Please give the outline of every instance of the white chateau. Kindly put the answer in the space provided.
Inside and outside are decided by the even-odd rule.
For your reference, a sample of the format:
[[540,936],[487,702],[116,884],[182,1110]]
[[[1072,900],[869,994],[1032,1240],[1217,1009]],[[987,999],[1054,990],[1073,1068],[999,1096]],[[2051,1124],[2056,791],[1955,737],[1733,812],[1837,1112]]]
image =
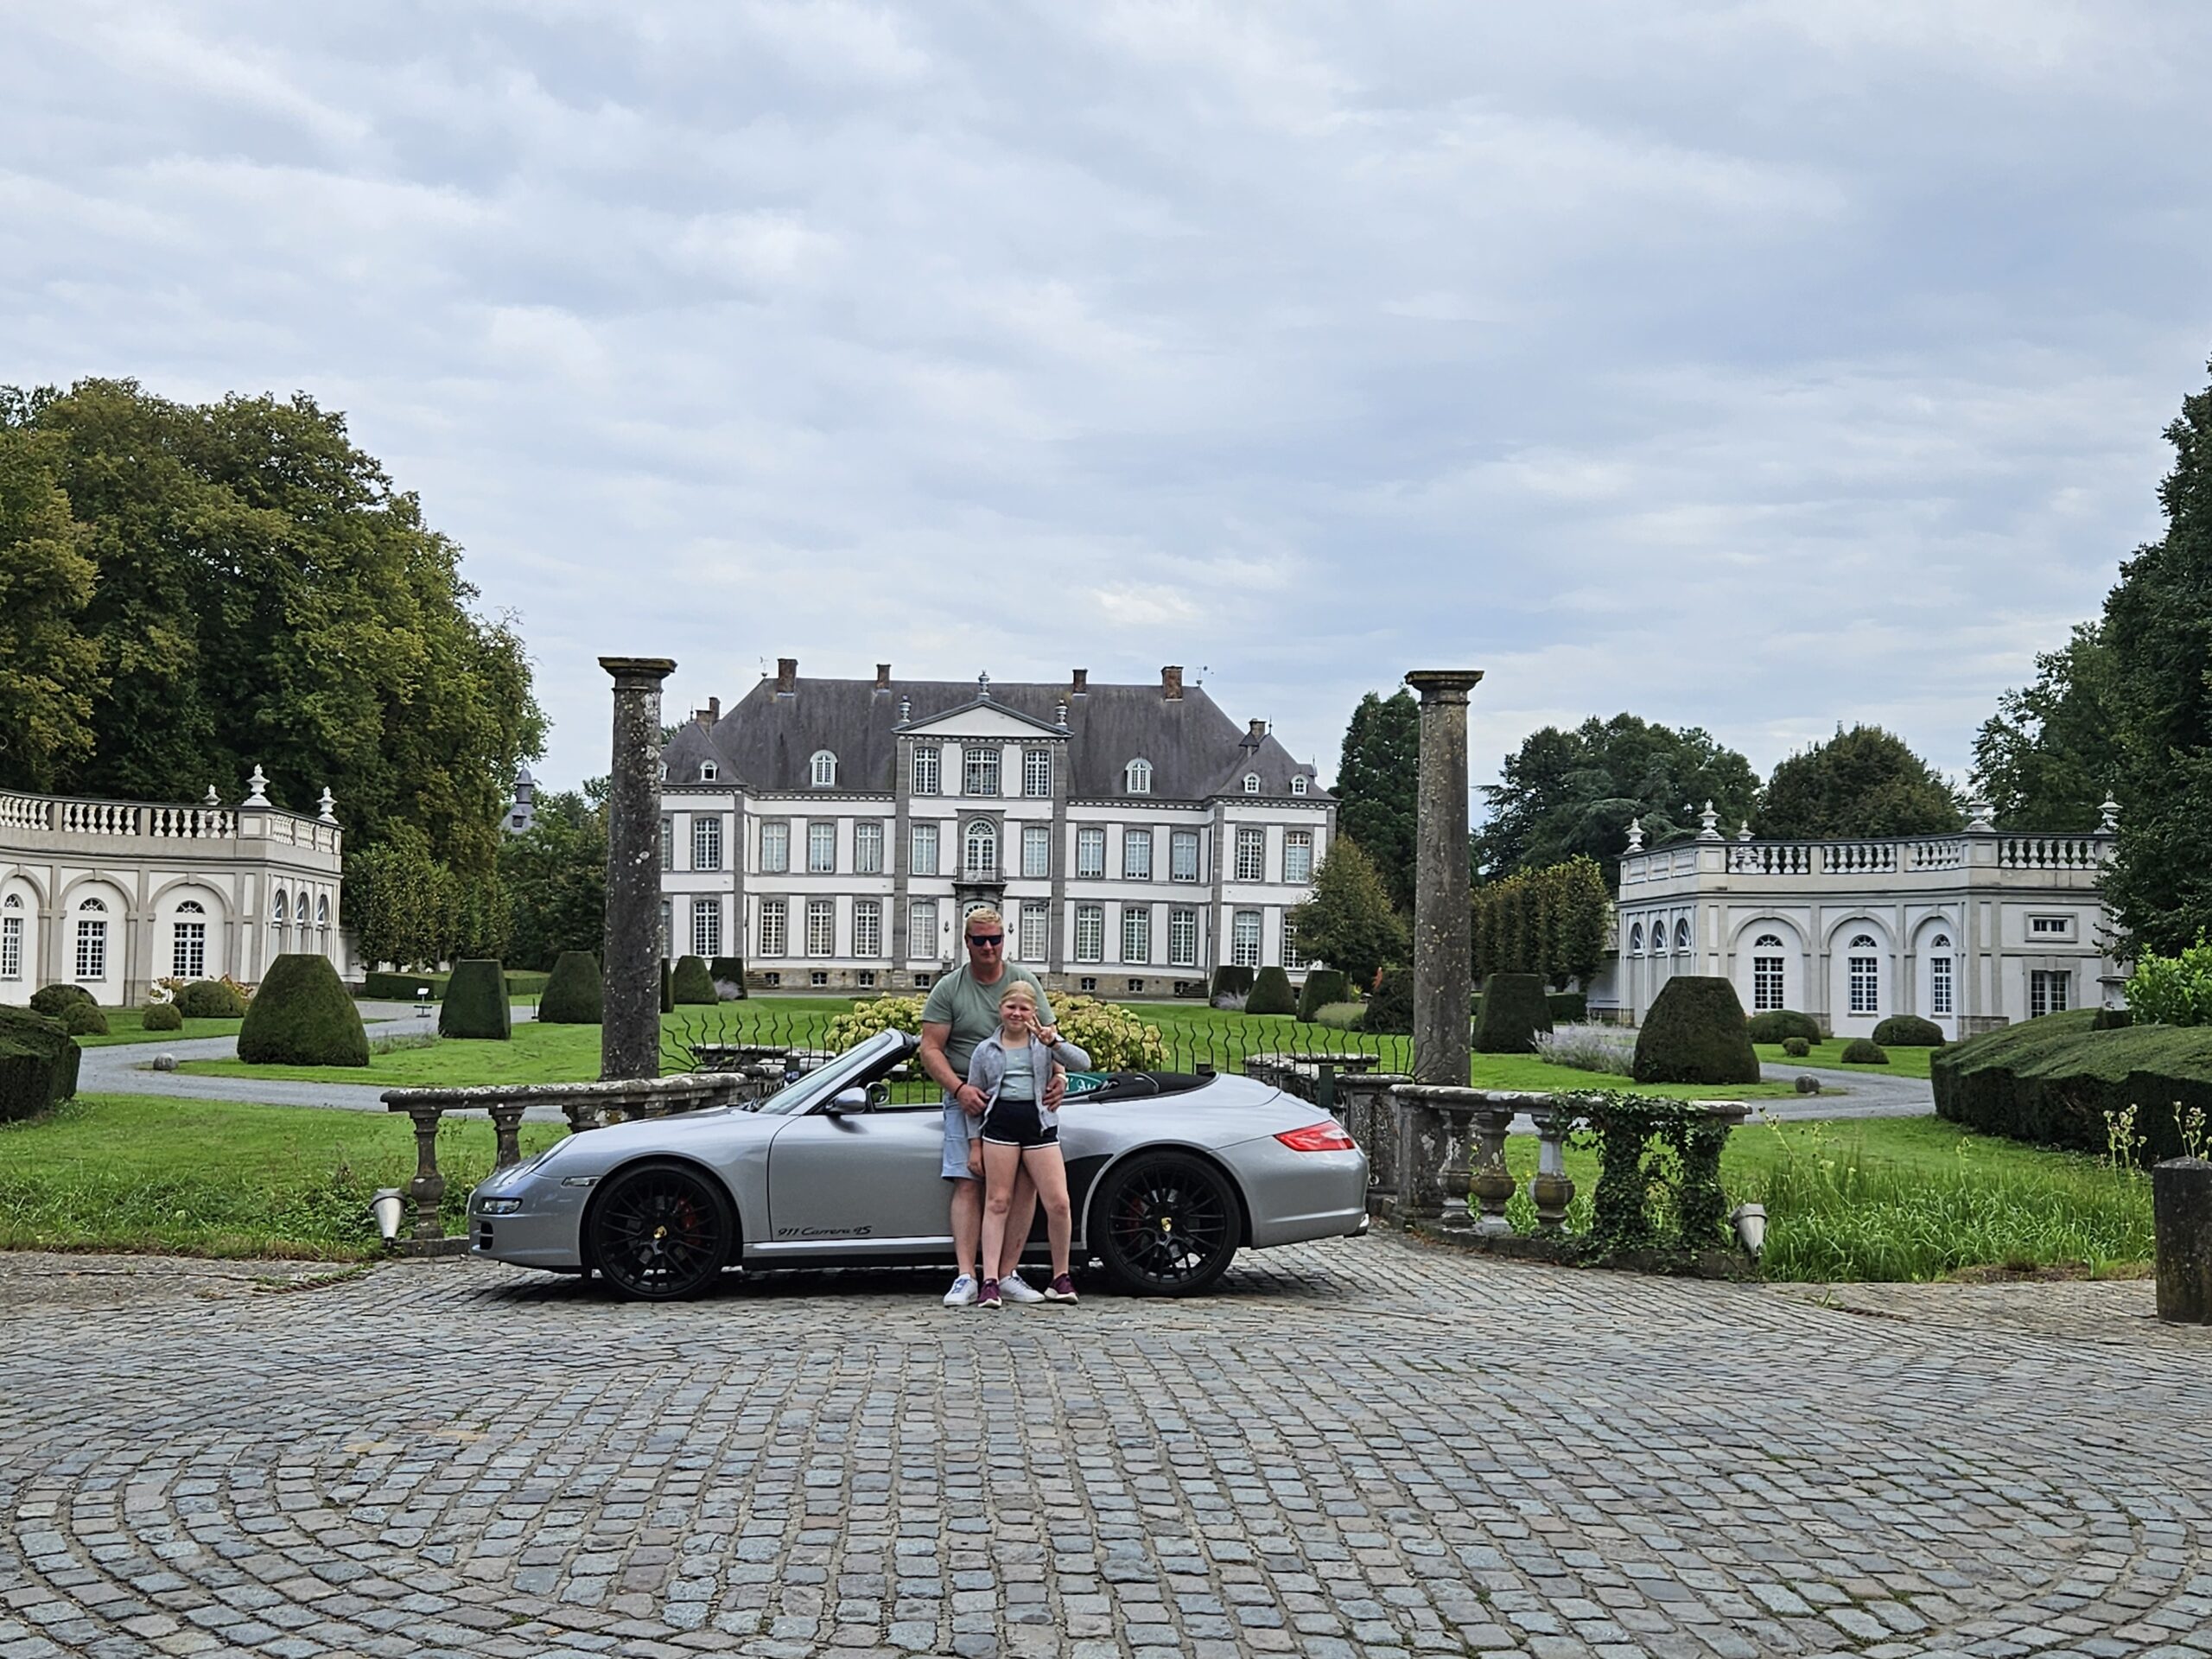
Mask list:
[[233,809],[209,801],[198,805],[106,801],[0,791],[0,1002],[22,1005],[45,983],[78,983],[108,1007],[143,1002],[156,979],[232,976],[246,983],[258,981],[275,956],[290,951],[324,955],[344,974],[349,969],[340,917],[342,834],[327,788],[316,818],[274,808],[265,795],[267,780],[257,766],[247,798]]
[[716,699],[678,730],[663,752],[662,931],[668,954],[741,957],[755,986],[846,990],[923,988],[963,958],[957,938],[967,909],[989,903],[1007,918],[1009,955],[1058,988],[1115,997],[1201,995],[1214,965],[1281,965],[1297,980],[1306,969],[1283,918],[1304,897],[1334,834],[1334,802],[1257,719],[1240,727],[1173,665],[1153,684],[1092,684],[1080,668],[1061,684],[899,681],[881,664],[874,679],[802,678],[790,658],[725,715]]
[[1618,953],[1590,989],[1592,1013],[1637,1024],[1666,981],[1678,973],[1728,977],[1748,1012],[1789,1008],[1808,1014],[1839,1037],[1869,1035],[1891,1014],[1930,1019],[1952,1039],[2070,1007],[2119,1005],[2126,975],[2112,954],[2100,885],[2115,840],[2117,805],[2107,801],[2100,829],[2089,834],[2028,834],[1995,830],[1986,805],[1970,805],[1967,829],[1951,836],[1848,841],[1726,840],[1708,803],[1696,839],[1647,851],[1636,824],[1622,863],[1618,905]]

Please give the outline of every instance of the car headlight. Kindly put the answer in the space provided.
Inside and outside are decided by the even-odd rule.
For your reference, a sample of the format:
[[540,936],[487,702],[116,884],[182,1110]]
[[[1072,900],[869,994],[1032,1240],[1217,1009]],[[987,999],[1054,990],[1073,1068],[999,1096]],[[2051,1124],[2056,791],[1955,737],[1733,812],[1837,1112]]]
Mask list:
[[517,1213],[522,1209],[522,1200],[511,1198],[491,1198],[479,1200],[477,1207],[479,1214],[489,1216],[501,1216]]

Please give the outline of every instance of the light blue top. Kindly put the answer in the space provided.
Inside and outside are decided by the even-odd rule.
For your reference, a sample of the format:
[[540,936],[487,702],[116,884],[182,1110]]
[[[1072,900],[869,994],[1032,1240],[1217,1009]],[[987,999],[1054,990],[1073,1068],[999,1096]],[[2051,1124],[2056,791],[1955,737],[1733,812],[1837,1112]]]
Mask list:
[[1038,1096],[1035,1086],[1033,1055],[1036,1045],[1033,1043],[1021,1047],[1004,1049],[1005,1068],[999,1091],[1001,1098],[1020,1102],[1033,1102]]

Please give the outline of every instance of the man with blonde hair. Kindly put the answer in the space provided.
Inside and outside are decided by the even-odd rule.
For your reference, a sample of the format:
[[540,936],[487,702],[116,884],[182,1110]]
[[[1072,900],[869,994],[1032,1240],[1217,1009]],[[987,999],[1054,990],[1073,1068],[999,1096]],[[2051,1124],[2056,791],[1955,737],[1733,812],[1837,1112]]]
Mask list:
[[[948,1306],[971,1306],[977,1300],[981,1278],[996,1277],[1001,1296],[1014,1302],[1042,1300],[1042,1294],[1020,1279],[1015,1268],[1034,1218],[1037,1193],[1025,1173],[1014,1193],[1000,1262],[982,1264],[979,1259],[983,1197],[979,1136],[987,1099],[966,1078],[975,1048],[1000,1028],[999,1000],[1009,976],[1034,988],[1039,1020],[1049,1026],[1053,1018],[1043,986],[1030,969],[1007,960],[1005,922],[997,910],[984,906],[969,912],[963,926],[967,963],[933,984],[922,1014],[919,1063],[943,1091],[945,1123],[941,1176],[951,1185],[950,1225],[956,1249],[956,1279],[943,1300]],[[1066,1071],[1056,1065],[1046,1086],[1044,1105],[1056,1109],[1065,1092]]]

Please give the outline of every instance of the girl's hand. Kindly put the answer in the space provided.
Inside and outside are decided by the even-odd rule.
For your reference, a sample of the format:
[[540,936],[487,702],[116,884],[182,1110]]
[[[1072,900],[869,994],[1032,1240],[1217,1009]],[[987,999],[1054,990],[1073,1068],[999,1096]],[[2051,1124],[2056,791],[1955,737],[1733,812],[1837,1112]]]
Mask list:
[[1035,1030],[1037,1039],[1048,1046],[1056,1046],[1060,1039],[1057,1027],[1039,1025]]

